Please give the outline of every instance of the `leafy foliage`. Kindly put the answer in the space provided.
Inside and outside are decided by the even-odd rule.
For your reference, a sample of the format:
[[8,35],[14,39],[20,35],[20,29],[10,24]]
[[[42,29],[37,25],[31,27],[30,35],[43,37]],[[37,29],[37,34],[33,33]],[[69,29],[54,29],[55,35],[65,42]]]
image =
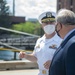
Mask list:
[[38,23],[27,22],[25,23],[17,24],[13,25],[13,29],[16,30],[29,33],[37,35],[42,35],[43,34],[43,30],[41,29],[41,25],[37,22]]
[[9,27],[10,25],[8,24],[10,24],[9,11],[9,6],[7,6],[7,4],[6,0],[0,0],[0,26],[5,27]]

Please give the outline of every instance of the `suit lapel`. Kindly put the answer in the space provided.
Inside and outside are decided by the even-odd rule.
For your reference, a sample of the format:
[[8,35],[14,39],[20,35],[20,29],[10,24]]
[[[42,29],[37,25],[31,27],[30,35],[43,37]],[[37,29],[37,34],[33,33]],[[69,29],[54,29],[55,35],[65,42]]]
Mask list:
[[75,34],[75,29],[66,39],[62,42],[60,46],[56,51],[53,58],[53,60],[56,55],[61,49],[62,48],[63,48],[70,38],[72,38]]

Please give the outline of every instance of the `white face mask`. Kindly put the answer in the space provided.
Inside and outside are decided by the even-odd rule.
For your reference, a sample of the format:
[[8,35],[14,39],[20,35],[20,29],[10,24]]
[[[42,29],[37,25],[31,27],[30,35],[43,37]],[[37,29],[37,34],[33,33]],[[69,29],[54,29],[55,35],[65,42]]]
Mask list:
[[47,34],[52,34],[55,30],[55,25],[51,24],[47,24],[49,25],[44,26],[44,32]]

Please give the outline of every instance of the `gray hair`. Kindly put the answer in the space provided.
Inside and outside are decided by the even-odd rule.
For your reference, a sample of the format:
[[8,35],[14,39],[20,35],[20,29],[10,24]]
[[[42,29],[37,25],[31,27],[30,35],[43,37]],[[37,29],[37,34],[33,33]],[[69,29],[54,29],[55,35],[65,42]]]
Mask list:
[[75,25],[75,13],[67,9],[60,9],[58,12],[57,16],[56,17],[56,22],[63,23],[61,24],[68,25]]

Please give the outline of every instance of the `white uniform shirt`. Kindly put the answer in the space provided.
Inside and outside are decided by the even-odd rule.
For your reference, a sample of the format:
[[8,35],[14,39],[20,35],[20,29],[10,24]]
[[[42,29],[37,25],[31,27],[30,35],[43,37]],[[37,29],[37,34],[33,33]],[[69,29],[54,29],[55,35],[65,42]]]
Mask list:
[[[37,58],[37,62],[39,67],[39,74],[38,75],[48,75],[48,70],[44,68],[44,63],[49,60],[52,60],[53,55],[57,48],[58,48],[62,41],[63,40],[59,37],[57,36],[59,35],[55,34],[54,37],[53,37],[50,39],[46,39],[46,37],[44,36],[38,39],[35,46],[34,53],[35,57]],[[46,74],[43,74],[42,71],[42,70],[46,70]]]

